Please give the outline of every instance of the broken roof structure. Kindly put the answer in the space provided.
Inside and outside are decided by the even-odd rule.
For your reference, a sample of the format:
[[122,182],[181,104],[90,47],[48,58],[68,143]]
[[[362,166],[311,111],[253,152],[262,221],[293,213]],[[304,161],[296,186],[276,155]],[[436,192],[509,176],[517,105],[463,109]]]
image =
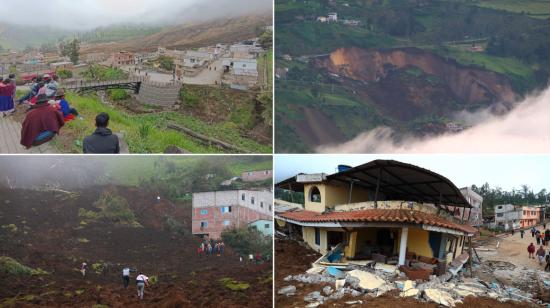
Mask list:
[[[300,174],[276,184],[276,188],[300,192],[304,194],[304,209],[281,211],[276,208],[276,218],[278,226],[288,231],[301,233],[301,237],[313,248],[326,255],[323,261],[348,260],[371,260],[401,266],[412,271],[421,270],[428,276],[435,273],[438,267],[441,273],[458,257],[464,258],[465,240],[474,235],[476,229],[454,218],[448,207],[472,208],[456,186],[447,178],[434,172],[414,165],[392,160],[375,160],[356,167],[343,167],[340,172],[329,175],[321,173],[317,174]],[[332,259],[327,255],[340,254]]]

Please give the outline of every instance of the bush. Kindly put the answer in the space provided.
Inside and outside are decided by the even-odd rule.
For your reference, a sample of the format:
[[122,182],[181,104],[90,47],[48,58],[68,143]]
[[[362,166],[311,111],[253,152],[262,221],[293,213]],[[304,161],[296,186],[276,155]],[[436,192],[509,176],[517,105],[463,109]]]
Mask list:
[[250,284],[245,282],[240,282],[227,277],[219,280],[219,282],[225,286],[227,288],[234,291],[240,291],[248,289],[250,286]]
[[197,106],[199,102],[199,98],[198,96],[193,94],[193,93],[188,92],[182,87],[181,91],[180,92],[180,98],[182,99],[183,103],[190,107],[195,107]]
[[72,71],[64,69],[61,69],[56,72],[56,73],[59,78],[64,79],[72,78],[73,76],[73,75]]
[[174,68],[174,62],[172,58],[166,56],[162,56],[158,59],[161,68],[168,71],[172,71]]
[[124,100],[130,97],[126,90],[120,89],[111,89],[113,90],[108,90],[108,94],[111,99],[115,101],[119,101]]
[[136,224],[136,218],[133,212],[129,207],[127,201],[123,197],[119,196],[112,192],[104,192],[101,196],[99,200],[94,203],[94,206],[101,209],[101,216],[112,221],[127,224]]
[[15,260],[10,257],[4,256],[0,256],[0,273],[14,275],[31,275],[33,271],[33,269],[24,265],[21,264]]
[[223,231],[221,235],[223,241],[235,251],[241,255],[245,255],[259,253],[265,258],[270,259],[272,254],[272,242],[271,237],[266,237],[256,229],[252,228],[228,228]]

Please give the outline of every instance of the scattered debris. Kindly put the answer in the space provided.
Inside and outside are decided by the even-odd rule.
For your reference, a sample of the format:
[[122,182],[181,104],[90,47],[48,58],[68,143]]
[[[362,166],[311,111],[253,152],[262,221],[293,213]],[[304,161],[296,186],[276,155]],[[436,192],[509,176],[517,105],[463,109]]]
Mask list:
[[428,289],[424,290],[424,296],[427,300],[449,307],[454,307],[455,303],[455,302],[452,296],[448,293],[447,292],[436,289]]
[[371,291],[379,288],[384,285],[386,281],[375,275],[371,273],[365,271],[359,270],[353,270],[347,273],[349,275],[358,279],[359,279],[359,286],[363,289]]
[[280,289],[279,288],[278,294],[286,295],[287,297],[295,294],[296,292],[296,287],[292,285],[288,285],[290,286],[286,286]]

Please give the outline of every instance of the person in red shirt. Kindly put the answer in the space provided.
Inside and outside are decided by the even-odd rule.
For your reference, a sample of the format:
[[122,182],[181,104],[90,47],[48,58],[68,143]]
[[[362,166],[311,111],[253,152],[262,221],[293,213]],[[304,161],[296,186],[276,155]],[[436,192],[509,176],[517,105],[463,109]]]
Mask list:
[[47,142],[53,138],[58,133],[65,122],[62,113],[58,111],[48,103],[48,98],[43,93],[37,96],[37,104],[30,109],[27,114],[22,126],[20,143],[28,149],[33,146],[37,146]]
[[527,250],[529,254],[529,258],[531,258],[535,259],[535,256],[534,256],[536,249],[535,245],[533,243],[529,243],[531,244],[527,247]]

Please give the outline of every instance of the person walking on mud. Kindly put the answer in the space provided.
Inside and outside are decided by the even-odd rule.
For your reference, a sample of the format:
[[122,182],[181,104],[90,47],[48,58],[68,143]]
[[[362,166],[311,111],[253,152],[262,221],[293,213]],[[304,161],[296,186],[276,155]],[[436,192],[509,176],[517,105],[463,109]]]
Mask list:
[[531,230],[532,237],[534,238],[536,230],[535,227],[532,227]]
[[545,239],[546,245],[544,246],[547,246],[550,241],[550,230],[548,229],[546,229],[545,232]]
[[144,290],[145,286],[148,286],[148,277],[139,272],[138,277],[137,275],[136,280],[138,295],[138,299],[139,297],[141,301],[142,300],[144,295]]
[[521,231],[520,229],[520,236],[522,240],[524,237],[524,232],[526,232],[522,229]]
[[532,257],[533,259],[535,258],[534,255],[536,249],[534,244],[533,243],[529,243],[531,244],[527,247],[528,254],[529,252],[529,256],[530,260]]
[[546,259],[546,265],[544,269],[544,271],[550,271],[550,253],[545,257]]
[[540,232],[538,229],[535,233],[536,241],[537,241],[537,245],[540,245]]
[[123,280],[123,284],[125,289],[127,289],[129,285],[130,277],[130,268],[126,267],[122,269]]
[[538,259],[539,263],[539,265],[543,265],[543,263],[545,260],[546,251],[545,250],[543,246],[539,246],[541,247],[537,250],[536,255]]
[[223,255],[224,253],[224,251],[225,245],[223,241],[220,243],[220,254]]
[[83,276],[84,278],[86,274],[86,271],[88,267],[86,262],[83,262],[81,266],[81,269],[80,270]]

